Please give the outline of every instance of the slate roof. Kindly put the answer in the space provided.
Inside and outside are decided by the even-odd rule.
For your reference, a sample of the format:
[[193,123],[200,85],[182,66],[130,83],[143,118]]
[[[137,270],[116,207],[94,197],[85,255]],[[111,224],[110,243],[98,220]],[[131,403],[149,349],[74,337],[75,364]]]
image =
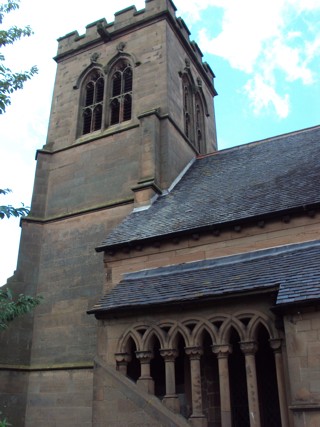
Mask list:
[[320,126],[315,127],[265,140],[217,152],[212,155],[197,159],[173,190],[169,194],[159,197],[149,209],[129,214],[124,221],[112,231],[106,239],[97,249],[98,251],[116,245],[136,242],[197,229],[208,226],[217,226],[237,221],[320,203],[319,183],[320,179]]
[[123,310],[160,306],[177,303],[181,304],[189,302],[214,300],[214,298],[278,287],[276,306],[295,303],[310,302],[320,299],[320,241],[316,241],[286,246],[226,257],[166,267],[126,274],[117,286],[97,303],[89,313],[110,312],[117,312]]

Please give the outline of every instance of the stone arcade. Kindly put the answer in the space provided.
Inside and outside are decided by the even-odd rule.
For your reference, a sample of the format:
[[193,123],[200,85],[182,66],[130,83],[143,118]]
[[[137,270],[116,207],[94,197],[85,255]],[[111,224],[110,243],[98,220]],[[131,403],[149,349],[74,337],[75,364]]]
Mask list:
[[60,38],[56,60],[58,65],[47,142],[37,153],[37,167],[30,215],[22,221],[22,234],[17,269],[7,284],[16,292],[43,295],[44,301],[33,314],[17,321],[1,336],[0,357],[0,409],[15,427],[53,426],[76,427],[183,427],[316,427],[320,425],[320,324],[319,309],[320,287],[320,201],[319,184],[320,126],[217,152],[213,99],[216,93],[213,83],[214,75],[196,43],[190,40],[187,25],[176,14],[172,0],[145,0],[145,9],[137,11],[134,6],[117,12],[113,23],[100,20],[87,26],[85,36],[74,32]]

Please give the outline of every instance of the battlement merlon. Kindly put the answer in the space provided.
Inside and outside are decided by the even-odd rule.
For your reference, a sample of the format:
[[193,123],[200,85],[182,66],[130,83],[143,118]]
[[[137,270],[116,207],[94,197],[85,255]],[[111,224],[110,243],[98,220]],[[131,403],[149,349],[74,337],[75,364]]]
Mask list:
[[[120,33],[124,32],[130,27],[142,24],[148,20],[156,17],[164,13],[169,14],[176,20],[175,14],[176,8],[171,0],[145,0],[145,8],[137,11],[136,6],[131,6],[119,11],[114,14],[114,22],[108,23],[104,18],[96,21],[86,26],[86,33],[83,35],[79,35],[77,31],[71,32],[62,37],[58,38],[58,48],[56,60],[60,57],[91,44],[95,42],[101,41],[101,35],[102,31],[106,34],[115,37]],[[97,32],[97,26],[101,30]]]
[[59,38],[57,55],[54,59],[58,62],[82,49],[86,49],[102,43],[108,42],[121,36],[133,27],[146,24],[147,22],[160,17],[166,15],[174,26],[175,30],[179,33],[182,39],[199,63],[203,65],[202,67],[210,81],[215,77],[211,69],[207,67],[202,61],[202,53],[197,44],[189,38],[191,33],[182,18],[176,16],[176,8],[174,4],[171,0],[145,0],[145,8],[137,11],[136,6],[131,6],[119,11],[114,14],[114,21],[109,23],[103,18],[91,23],[86,26],[86,33],[81,35],[76,31],[71,32]]

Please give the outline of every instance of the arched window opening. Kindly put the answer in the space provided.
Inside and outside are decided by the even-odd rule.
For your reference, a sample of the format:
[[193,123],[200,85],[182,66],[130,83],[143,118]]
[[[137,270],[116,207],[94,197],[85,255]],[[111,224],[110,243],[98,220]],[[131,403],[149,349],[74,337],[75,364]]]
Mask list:
[[269,343],[269,335],[266,329],[260,324],[257,336],[258,346],[258,350],[256,354],[256,364],[260,412],[261,424],[262,427],[276,427],[281,426],[281,420],[277,382],[276,371],[274,355]]
[[161,399],[165,396],[166,391],[165,378],[165,365],[163,357],[160,354],[160,344],[158,339],[155,336],[153,339],[152,351],[154,356],[150,363],[151,367],[151,375],[154,381],[155,389],[155,395]]
[[110,125],[118,124],[122,122],[131,120],[132,116],[132,93],[133,75],[131,65],[127,61],[121,60],[115,65],[111,71],[111,87],[110,110]]
[[176,340],[176,347],[178,352],[178,356],[175,360],[175,372],[176,392],[178,396],[180,404],[180,412],[184,417],[188,418],[192,413],[191,383],[190,370],[190,362],[188,358],[185,353],[185,342],[182,336],[179,333]]
[[127,371],[127,376],[131,379],[136,382],[140,376],[141,374],[141,370],[140,363],[136,356],[136,346],[134,340],[130,337],[128,340],[127,347],[127,351],[129,355],[130,353],[131,359],[129,363],[128,362]]
[[104,77],[99,70],[93,70],[87,77],[84,84],[84,88],[82,110],[82,134],[84,135],[95,131],[101,129],[102,126],[103,108],[104,88],[105,84]]
[[199,153],[204,153],[204,112],[201,100],[199,94],[196,94],[195,100],[196,120],[195,119],[196,135],[197,139],[196,140],[196,147]]
[[190,73],[187,72],[182,75],[183,101],[183,109],[184,131],[186,136],[192,144],[198,153],[205,153],[205,120],[204,97],[200,86],[196,87],[194,84]]
[[219,382],[219,373],[217,357],[213,354],[211,346],[213,344],[210,336],[208,332],[204,330],[202,337],[203,354],[201,358],[201,374],[202,396],[203,412],[208,421],[208,427],[217,427],[221,425],[220,393]]
[[183,80],[183,85],[184,99],[183,97],[184,102],[183,103],[184,119],[185,135],[193,142],[194,138],[193,131],[193,111],[192,90],[191,83],[187,77],[186,76]]
[[233,351],[229,356],[229,369],[231,402],[232,418],[232,427],[247,427],[250,425],[248,404],[247,385],[245,365],[245,357],[239,346],[240,338],[237,332],[232,328],[230,335],[230,339],[229,341],[232,346]]

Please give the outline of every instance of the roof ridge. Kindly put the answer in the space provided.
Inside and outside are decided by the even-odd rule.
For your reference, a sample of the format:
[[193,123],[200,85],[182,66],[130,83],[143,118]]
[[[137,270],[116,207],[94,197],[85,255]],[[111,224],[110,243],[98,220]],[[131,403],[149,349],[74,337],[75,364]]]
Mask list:
[[290,135],[295,135],[313,130],[318,129],[320,129],[320,125],[316,125],[307,128],[295,130],[295,131],[288,132],[259,140],[249,141],[251,142],[244,143],[230,147],[225,148],[220,150],[219,149],[214,152],[197,156],[196,160],[200,160],[209,157],[215,156],[221,154],[219,153],[223,153],[234,150],[238,150],[244,147],[257,145],[259,144],[268,142],[286,137]]

